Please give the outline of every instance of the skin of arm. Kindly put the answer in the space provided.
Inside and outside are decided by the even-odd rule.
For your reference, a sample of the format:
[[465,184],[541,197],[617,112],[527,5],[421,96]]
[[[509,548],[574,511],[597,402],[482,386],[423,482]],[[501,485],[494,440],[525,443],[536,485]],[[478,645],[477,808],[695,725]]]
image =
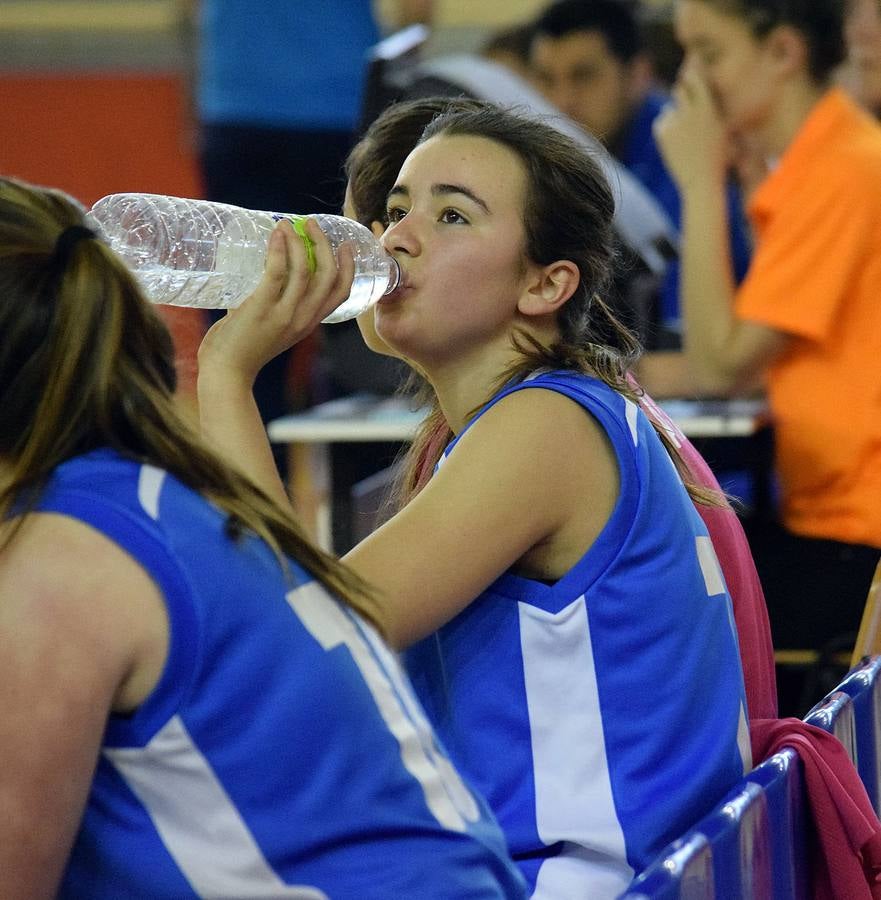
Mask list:
[[109,712],[132,712],[147,696],[158,681],[167,656],[168,622],[163,599],[143,569],[108,539],[79,522],[59,515],[33,514],[0,557],[0,642],[4,649],[0,657],[0,806],[5,811],[0,822],[0,897],[55,897],[85,806]]
[[374,0],[374,7],[379,19],[389,28],[398,29],[415,24],[431,24],[434,12],[435,0]]
[[258,371],[271,359],[309,334],[317,324],[349,295],[354,274],[354,262],[350,247],[342,247],[338,267],[329,244],[321,229],[310,219],[307,223],[307,232],[314,242],[316,271],[310,274],[305,245],[285,220],[274,229],[268,245],[264,275],[254,292],[238,309],[232,310],[208,331],[199,350],[198,394],[202,435],[230,462],[270,496],[289,506],[287,493],[276,468],[265,430],[251,391]]
[[[725,199],[726,135],[706,82],[694,67],[686,67],[674,92],[674,103],[655,120],[655,136],[665,161],[679,189],[682,200],[681,296],[688,372],[693,380],[693,394],[729,395],[753,389],[771,361],[786,349],[790,339],[786,334],[766,326],[736,318],[734,311],[735,286],[729,252],[727,211]],[[650,392],[654,393],[650,360],[639,373]]]
[[584,553],[605,525],[617,497],[617,464],[607,438],[598,424],[571,400],[548,390],[528,389],[510,395],[493,406],[465,434],[425,488],[407,506],[347,554],[344,561],[379,590],[390,643],[401,649],[428,635],[459,613],[501,574],[516,564],[519,573],[548,580],[560,578]]

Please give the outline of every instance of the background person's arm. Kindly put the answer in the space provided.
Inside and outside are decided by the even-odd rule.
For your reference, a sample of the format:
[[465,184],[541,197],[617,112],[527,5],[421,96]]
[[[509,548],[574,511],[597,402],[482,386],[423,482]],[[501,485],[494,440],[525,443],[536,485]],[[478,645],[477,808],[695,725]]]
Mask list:
[[[685,70],[674,93],[675,101],[657,119],[654,131],[666,163],[679,187],[682,204],[681,273],[681,298],[685,351],[695,394],[727,395],[752,389],[759,382],[769,363],[787,347],[789,336],[762,324],[737,319],[734,312],[735,285],[730,257],[728,216],[725,193],[725,183],[728,149],[726,136],[706,83],[694,69]],[[646,379],[647,389],[653,390],[650,377]]]

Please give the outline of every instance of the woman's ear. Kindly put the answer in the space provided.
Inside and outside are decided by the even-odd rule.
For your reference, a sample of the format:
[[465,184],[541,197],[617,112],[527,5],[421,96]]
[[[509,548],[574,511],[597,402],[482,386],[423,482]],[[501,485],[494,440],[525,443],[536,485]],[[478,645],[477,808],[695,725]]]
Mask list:
[[542,267],[533,266],[517,307],[520,313],[527,316],[537,316],[555,313],[575,292],[580,282],[580,272],[576,264],[568,260],[560,260]]
[[789,76],[794,72],[809,70],[809,52],[806,40],[803,34],[793,27],[786,25],[781,25],[774,29],[765,39],[767,49],[771,56],[772,63],[781,74]]

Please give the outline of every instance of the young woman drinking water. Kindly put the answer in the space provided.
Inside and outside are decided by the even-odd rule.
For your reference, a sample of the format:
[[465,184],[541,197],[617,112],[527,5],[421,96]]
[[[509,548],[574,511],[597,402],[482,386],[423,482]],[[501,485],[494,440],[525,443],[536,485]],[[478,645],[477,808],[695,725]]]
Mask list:
[[[580,148],[548,126],[486,104],[435,119],[406,160],[389,195],[384,243],[403,268],[403,286],[375,307],[375,332],[428,380],[440,415],[455,435],[431,479],[404,508],[348,554],[345,561],[375,590],[391,643],[402,649],[419,694],[451,755],[489,801],[505,831],[510,851],[538,897],[615,897],[660,848],[716,802],[750,764],[742,678],[729,599],[709,538],[666,447],[636,402],[626,377],[635,344],[599,299],[612,265],[612,195],[597,165]],[[259,365],[312,327],[300,310],[303,299],[323,311],[346,294],[352,262],[335,266],[327,244],[316,231],[318,268],[310,278],[302,251],[291,247],[291,278],[304,298],[254,296],[210,332],[201,354],[202,421],[208,436],[232,458],[246,462],[252,477],[279,496],[283,493],[248,396]]]

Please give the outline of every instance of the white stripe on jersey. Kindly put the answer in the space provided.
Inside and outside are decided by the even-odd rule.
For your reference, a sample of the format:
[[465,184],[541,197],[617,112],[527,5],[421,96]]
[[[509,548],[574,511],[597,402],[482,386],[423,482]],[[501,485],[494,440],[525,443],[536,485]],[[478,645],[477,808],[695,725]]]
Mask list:
[[196,894],[205,898],[288,898],[298,900],[328,900],[327,895],[314,887],[285,884],[272,869],[207,760],[195,745],[179,717],[173,717],[144,748],[105,748],[103,752],[141,802],[150,816],[163,843]]
[[152,519],[158,520],[159,516],[158,506],[162,485],[167,473],[163,470],[147,464],[141,466],[138,482],[138,496],[141,506]]
[[627,398],[623,398],[625,406],[625,417],[630,431],[634,446],[638,446],[638,430],[637,426],[639,409],[637,405],[631,400]]
[[[570,900],[574,897],[585,898],[592,900],[613,900],[623,893],[633,875],[626,876],[626,871],[632,871],[617,860],[610,860],[603,855],[594,853],[583,847],[567,844],[558,855],[547,859],[542,863],[537,876],[535,888],[529,900]],[[622,880],[625,876],[627,880],[622,888]]]
[[726,593],[726,587],[716,553],[710,537],[698,535],[695,539],[696,545],[696,553],[704,580],[708,596],[714,596]]
[[546,844],[564,841],[592,851],[564,854],[565,859],[548,865],[547,877],[540,876],[539,884],[548,886],[543,896],[568,897],[595,896],[595,879],[614,885],[610,898],[624,891],[635,873],[626,863],[625,839],[612,794],[589,625],[584,595],[555,615],[527,603],[518,603],[521,646],[535,780],[537,833]]
[[304,626],[326,651],[342,645],[347,647],[367,686],[388,729],[398,742],[403,766],[421,786],[427,806],[440,824],[453,831],[466,832],[468,820],[472,822],[479,820],[480,811],[474,799],[446,758],[438,752],[428,731],[420,735],[420,726],[427,729],[427,723],[422,715],[415,723],[406,713],[389,676],[353,621],[318,581],[312,581],[288,593],[287,600]]
[[475,799],[446,755],[439,748],[433,730],[412,689],[397,658],[370,625],[347,609],[346,614],[351,618],[371,648],[385,674],[389,680],[405,713],[413,723],[422,741],[425,754],[438,771],[454,804],[468,822],[477,822],[480,817],[480,810]]
[[738,722],[737,743],[743,766],[744,776],[753,769],[750,733],[744,704],[741,702],[740,712]]

